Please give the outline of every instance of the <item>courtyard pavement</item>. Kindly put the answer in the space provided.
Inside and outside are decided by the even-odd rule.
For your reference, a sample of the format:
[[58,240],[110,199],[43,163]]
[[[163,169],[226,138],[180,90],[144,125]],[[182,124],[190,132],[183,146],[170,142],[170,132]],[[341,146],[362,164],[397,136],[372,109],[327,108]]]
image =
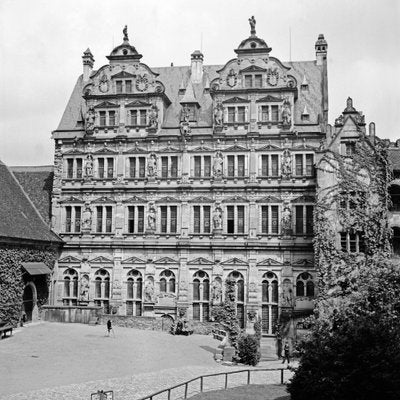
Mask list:
[[[101,390],[114,390],[114,400],[133,400],[204,374],[246,369],[247,366],[232,366],[220,365],[213,360],[214,349],[221,343],[209,336],[200,335],[184,336],[174,336],[163,332],[138,330],[129,328],[115,327],[115,337],[105,337],[106,326],[91,326],[80,324],[67,324],[42,322],[16,329],[14,336],[0,341],[0,399],[15,400],[56,400],[60,399],[77,400],[90,399],[90,394]],[[280,383],[280,371],[267,373],[259,371],[252,376],[252,383]],[[204,379],[205,390],[217,389],[223,387],[224,377]],[[229,377],[229,387],[245,384],[247,379],[245,374],[236,374]],[[282,364],[276,362],[260,363],[258,367],[280,368]],[[198,393],[198,382],[189,386],[189,393]],[[171,399],[182,398],[183,391],[175,391]],[[285,371],[285,380],[291,376],[290,371]]]

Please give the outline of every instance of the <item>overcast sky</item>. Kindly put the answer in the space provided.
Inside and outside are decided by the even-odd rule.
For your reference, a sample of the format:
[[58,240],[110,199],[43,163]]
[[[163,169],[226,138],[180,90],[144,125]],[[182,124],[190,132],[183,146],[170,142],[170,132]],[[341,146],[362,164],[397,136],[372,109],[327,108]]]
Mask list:
[[127,23],[130,41],[143,56],[142,61],[152,67],[190,64],[190,53],[202,46],[205,64],[223,64],[237,55],[232,51],[249,35],[248,17],[255,15],[257,36],[264,39],[272,49],[271,55],[283,61],[289,61],[289,28],[291,32],[291,57],[293,61],[315,60],[314,45],[319,33],[323,33],[328,43],[329,119],[330,124],[343,110],[348,96],[352,97],[356,108],[364,112],[367,123],[374,121],[377,125],[377,135],[382,138],[400,139],[400,0],[195,0],[115,0],[111,1],[93,0],[0,0],[0,159],[8,165],[49,165],[53,163],[53,143],[50,137],[52,130],[56,129],[78,76],[82,73],[82,53],[88,46],[94,55],[96,69],[107,63],[106,55],[122,41],[122,28]]

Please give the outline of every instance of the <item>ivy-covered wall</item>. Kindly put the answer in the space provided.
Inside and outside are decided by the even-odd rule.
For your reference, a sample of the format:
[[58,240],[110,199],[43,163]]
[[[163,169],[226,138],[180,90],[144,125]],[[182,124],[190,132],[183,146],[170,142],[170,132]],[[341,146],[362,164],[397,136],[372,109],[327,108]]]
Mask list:
[[57,248],[53,247],[21,246],[23,245],[0,245],[0,320],[16,326],[21,316],[24,285],[30,280],[34,281],[37,291],[37,305],[39,308],[47,302],[48,298],[49,280],[49,276],[44,276],[30,277],[26,272],[23,276],[22,262],[42,262],[48,266],[53,271],[55,261],[57,258]]

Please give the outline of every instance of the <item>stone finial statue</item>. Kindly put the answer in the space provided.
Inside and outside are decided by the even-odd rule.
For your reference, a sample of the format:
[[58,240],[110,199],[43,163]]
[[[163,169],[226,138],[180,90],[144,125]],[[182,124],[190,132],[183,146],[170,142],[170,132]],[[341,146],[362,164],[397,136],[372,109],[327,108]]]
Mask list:
[[255,27],[256,25],[256,21],[253,15],[249,20],[250,25],[251,29],[251,35],[256,35],[256,32]]
[[155,231],[156,227],[156,212],[154,208],[155,207],[151,207],[148,212],[148,226],[149,230]]
[[149,127],[155,129],[159,128],[158,127],[158,110],[157,106],[153,104],[149,112]]
[[126,24],[123,30],[123,36],[124,34],[123,40],[125,41],[129,41],[127,27],[127,26]]
[[144,291],[145,302],[154,302],[154,287],[153,282],[149,279],[147,279],[145,284]]
[[215,177],[218,177],[222,176],[223,172],[223,156],[221,152],[219,150],[215,155],[213,161],[213,173]]
[[282,214],[282,221],[281,219],[282,227],[282,233],[285,235],[289,235],[291,230],[292,220],[291,210],[290,210],[289,206],[285,206],[283,211]]
[[86,158],[85,167],[85,176],[88,177],[92,177],[93,175],[93,156],[90,154],[88,154]]
[[218,207],[214,210],[213,217],[213,228],[216,229],[222,229],[222,212],[220,208]]
[[291,125],[291,111],[290,102],[287,100],[285,100],[283,104],[282,113],[282,121],[283,125]]
[[223,124],[223,107],[221,103],[220,102],[215,106],[214,111],[214,124],[217,126],[222,126]]
[[156,164],[157,162],[157,158],[155,153],[151,153],[147,161],[147,169],[148,175],[149,177],[153,177],[156,176],[157,172],[157,168]]

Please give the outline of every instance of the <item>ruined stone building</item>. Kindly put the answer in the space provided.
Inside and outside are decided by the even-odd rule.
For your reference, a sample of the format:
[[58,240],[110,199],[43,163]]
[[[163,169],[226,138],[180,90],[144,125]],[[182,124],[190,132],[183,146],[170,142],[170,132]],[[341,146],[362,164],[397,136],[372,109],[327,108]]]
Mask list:
[[221,60],[221,65],[205,65],[203,54],[197,50],[192,53],[187,66],[151,67],[130,41],[125,27],[122,43],[107,56],[108,64],[93,70],[94,58],[89,48],[83,54],[83,74],[78,78],[59,125],[53,133],[55,148],[55,162],[52,210],[53,227],[66,243],[58,263],[54,304],[68,306],[99,305],[107,312],[118,315],[175,318],[179,308],[186,310],[189,318],[200,322],[209,320],[211,306],[222,301],[224,282],[229,276],[237,281],[237,314],[242,326],[249,326],[257,313],[262,319],[264,334],[272,334],[279,315],[303,315],[311,310],[316,292],[316,275],[313,259],[313,212],[316,190],[315,163],[325,139],[328,113],[327,66],[327,43],[321,34],[315,43],[315,60],[288,62],[277,59],[265,41],[256,35],[255,22],[252,17],[250,35],[236,47],[232,60]]

